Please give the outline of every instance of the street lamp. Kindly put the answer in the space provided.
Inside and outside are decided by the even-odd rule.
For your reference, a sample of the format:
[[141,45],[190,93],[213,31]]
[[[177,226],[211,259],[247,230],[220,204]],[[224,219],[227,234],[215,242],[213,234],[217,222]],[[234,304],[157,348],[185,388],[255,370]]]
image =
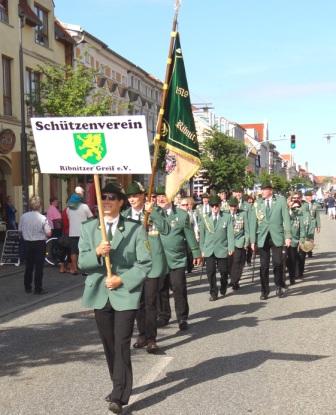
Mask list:
[[24,88],[24,72],[23,53],[22,30],[25,24],[25,15],[23,10],[19,8],[20,29],[19,46],[19,59],[20,81],[20,96],[21,118],[21,132],[20,136],[21,148],[21,172],[22,194],[22,200],[23,212],[28,212],[28,200],[29,196],[28,191],[28,177],[27,158],[28,160],[27,143],[26,125],[25,114],[25,101],[24,97],[25,93]]

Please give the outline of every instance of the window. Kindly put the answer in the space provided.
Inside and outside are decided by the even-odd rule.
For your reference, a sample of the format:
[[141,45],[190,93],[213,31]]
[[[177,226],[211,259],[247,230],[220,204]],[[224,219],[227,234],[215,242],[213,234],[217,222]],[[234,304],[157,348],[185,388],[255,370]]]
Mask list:
[[41,45],[47,47],[49,46],[48,35],[48,12],[40,7],[39,5],[35,4],[35,13],[38,17],[42,24],[35,27],[35,41],[36,43]]
[[2,61],[3,83],[3,101],[4,115],[12,116],[12,98],[11,77],[11,59],[5,56],[2,56]]
[[8,23],[8,0],[0,0],[0,21],[2,21]]
[[26,70],[26,90],[27,114],[27,118],[38,115],[36,111],[36,105],[38,105],[40,98],[40,82],[41,74],[28,68]]

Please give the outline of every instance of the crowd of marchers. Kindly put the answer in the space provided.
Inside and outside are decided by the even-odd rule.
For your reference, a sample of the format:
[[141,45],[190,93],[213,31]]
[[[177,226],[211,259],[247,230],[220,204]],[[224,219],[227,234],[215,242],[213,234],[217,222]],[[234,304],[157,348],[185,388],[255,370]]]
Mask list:
[[[146,349],[148,353],[157,353],[159,349],[157,342],[157,328],[168,325],[171,318],[170,290],[174,301],[176,317],[180,331],[188,330],[189,311],[186,276],[193,266],[204,264],[209,283],[210,301],[216,301],[219,295],[225,296],[229,286],[234,290],[240,290],[239,283],[245,263],[250,264],[256,252],[260,257],[261,300],[266,300],[270,294],[269,276],[271,253],[277,298],[282,298],[286,293],[286,268],[290,284],[295,284],[295,279],[303,277],[306,254],[310,255],[314,245],[314,233],[320,230],[319,206],[313,199],[312,193],[306,192],[304,199],[300,193],[293,193],[288,198],[274,193],[271,182],[264,184],[259,195],[243,197],[242,189],[236,188],[228,198],[225,191],[202,195],[202,203],[195,207],[193,198],[178,198],[174,204],[167,199],[164,188],[157,188],[150,200],[146,200],[145,188],[138,182],[132,182],[125,191],[115,184],[108,183],[102,191],[104,223],[90,219],[82,224],[79,242],[79,268],[87,274],[82,303],[93,310],[103,346],[113,386],[112,391],[105,398],[112,413],[122,413],[123,406],[128,404],[132,389],[131,342],[135,320],[139,333],[132,347]],[[105,259],[108,254],[111,260],[112,276],[106,276]],[[102,241],[101,226],[105,226],[108,242]],[[217,270],[220,276],[219,287],[217,281]]]

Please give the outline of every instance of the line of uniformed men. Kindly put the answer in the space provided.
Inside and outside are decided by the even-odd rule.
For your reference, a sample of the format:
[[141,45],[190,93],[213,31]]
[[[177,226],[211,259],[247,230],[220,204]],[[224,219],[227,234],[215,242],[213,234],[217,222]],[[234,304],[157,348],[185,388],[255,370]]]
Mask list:
[[[229,271],[233,289],[238,289],[245,258],[246,249],[250,243],[253,250],[258,244],[261,260],[260,274],[263,300],[269,295],[269,254],[272,249],[275,283],[280,298],[284,286],[282,249],[284,242],[289,249],[293,243],[290,214],[283,196],[274,196],[270,183],[263,187],[263,198],[257,200],[253,206],[242,202],[242,192],[238,188],[229,202],[217,196],[203,197],[203,204],[196,208],[196,220],[193,227],[190,213],[175,206],[167,200],[164,189],[158,189],[156,204],[145,202],[145,190],[140,183],[132,182],[126,190],[130,208],[121,210],[126,201],[124,191],[112,184],[108,184],[102,191],[104,222],[109,239],[108,243],[101,242],[101,232],[98,220],[87,221],[82,226],[79,248],[79,267],[88,274],[85,284],[83,304],[94,309],[98,330],[102,341],[113,386],[112,392],[105,398],[109,403],[110,410],[115,413],[121,413],[123,405],[128,403],[132,387],[132,374],[130,346],[135,318],[140,333],[133,347],[138,348],[146,347],[148,353],[155,353],[158,349],[156,342],[157,328],[168,324],[171,317],[169,290],[173,292],[176,314],[180,330],[187,330],[189,311],[186,281],[187,245],[196,265],[200,265],[204,256],[210,289],[210,300],[216,300],[218,295],[216,279],[216,267],[221,275],[220,292],[225,295],[227,288]],[[106,278],[103,258],[108,255],[112,260],[112,278]],[[146,211],[149,215],[149,225],[146,231],[142,225]],[[199,233],[199,244],[195,234],[195,225]],[[310,212],[317,213],[313,207]]]

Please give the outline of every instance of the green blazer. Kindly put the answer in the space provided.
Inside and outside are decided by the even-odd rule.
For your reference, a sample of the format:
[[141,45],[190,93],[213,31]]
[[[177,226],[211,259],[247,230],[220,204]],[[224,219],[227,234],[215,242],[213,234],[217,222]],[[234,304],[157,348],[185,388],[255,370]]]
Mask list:
[[218,258],[224,258],[228,257],[228,253],[229,251],[233,252],[235,247],[234,232],[231,217],[231,215],[225,212],[220,212],[216,226],[215,227],[211,214],[203,216],[203,219],[200,223],[200,245],[202,253],[205,257],[209,257],[213,255]]
[[303,204],[300,211],[301,213],[303,224],[304,233],[304,237],[305,239],[314,240],[315,226],[315,221],[313,221],[310,213],[308,209],[305,208],[304,204]]
[[235,247],[240,248],[247,248],[248,245],[250,240],[249,229],[248,215],[246,211],[243,211],[238,209],[234,219],[230,214],[231,218],[234,232],[235,243]]
[[304,242],[305,238],[305,234],[304,221],[302,213],[299,209],[289,209],[290,220],[291,224],[291,236],[292,234],[291,243],[291,247],[297,248],[296,247],[298,246],[299,242]]
[[[160,233],[165,234],[169,234],[169,226],[167,222],[163,216],[162,209],[154,207],[152,212],[149,218],[149,230],[147,236],[148,244],[152,261],[152,267],[147,277],[150,278],[157,278],[161,276],[167,275],[168,271],[168,267],[164,252],[163,246],[160,237]],[[133,209],[129,208],[120,213],[126,218],[132,218],[132,210]],[[144,210],[140,219],[139,223],[143,222],[144,216]]]
[[101,231],[98,219],[84,222],[81,227],[81,233],[79,241],[79,266],[81,270],[89,274],[86,279],[82,302],[86,306],[91,308],[100,309],[104,307],[108,299],[115,310],[120,311],[138,309],[143,281],[148,274],[152,265],[145,231],[143,227],[134,221],[124,218],[120,215],[119,223],[112,239],[110,255],[112,267],[112,273],[121,277],[123,283],[118,289],[110,290],[105,287],[106,268],[103,259],[97,257],[95,249],[102,240]]
[[319,205],[317,202],[313,201],[312,201],[310,209],[308,202],[303,203],[301,207],[301,210],[309,213],[311,222],[312,222],[312,226],[315,228],[319,228],[321,227],[320,214],[319,209]]
[[267,234],[269,233],[275,246],[279,247],[284,245],[285,239],[291,239],[291,228],[289,214],[286,200],[283,196],[273,195],[271,206],[270,218],[266,219],[266,210],[265,201],[261,198],[257,199],[252,208],[249,215],[250,233],[250,243],[257,243],[258,247],[262,247],[264,246]]
[[187,262],[186,249],[186,242],[192,252],[193,258],[200,257],[201,253],[195,236],[194,230],[190,222],[190,218],[187,212],[177,207],[173,206],[170,215],[166,217],[166,220],[169,225],[170,230],[168,234],[160,234],[160,238],[164,248],[164,252],[169,269],[175,269],[185,267]]
[[[200,204],[196,206],[195,211],[198,224],[201,221],[204,214],[203,211],[204,205],[202,204]],[[207,213],[211,213],[211,208],[209,204],[208,206],[209,212]]]

